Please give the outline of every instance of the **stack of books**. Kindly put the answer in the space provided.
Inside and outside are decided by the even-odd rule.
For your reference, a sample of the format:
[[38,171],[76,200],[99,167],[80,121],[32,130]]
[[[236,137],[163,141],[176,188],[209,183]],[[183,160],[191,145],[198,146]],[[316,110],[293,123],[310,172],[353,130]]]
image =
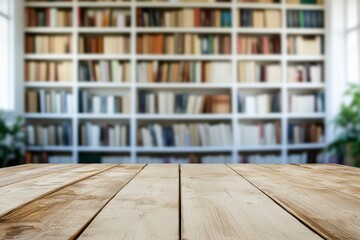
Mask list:
[[168,62],[160,61],[152,61],[150,62],[139,62],[137,66],[137,76],[138,82],[144,83],[148,82],[150,83],[159,82],[166,83],[164,82],[179,83],[179,82],[186,83],[230,83],[232,79],[232,67],[230,62],[218,62],[196,61],[185,61],[181,62],[173,61]]
[[281,82],[282,77],[281,74],[281,67],[279,63],[262,63],[251,61],[243,62],[245,61],[239,61],[238,64],[238,81],[241,82],[251,83],[262,82],[277,83]]
[[57,91],[55,90],[35,89],[37,90],[26,90],[26,112],[31,113],[58,113],[56,114],[65,113],[73,113],[73,98],[72,94],[64,90]]
[[32,35],[28,34],[25,38],[25,52],[28,53],[51,54],[62,54],[71,53],[72,51],[72,36],[62,35]]
[[26,138],[29,146],[68,146],[72,145],[72,129],[70,124],[66,122],[61,123],[51,124],[28,124],[26,127]]
[[228,34],[203,34],[181,33],[177,33],[173,34],[141,34],[137,36],[137,54],[193,54],[197,55],[204,54],[231,54],[231,36]]
[[281,96],[280,92],[277,92],[273,93],[265,93],[253,94],[239,93],[238,96],[238,108],[240,113],[253,114],[254,114],[277,113],[281,111]]
[[229,124],[222,123],[218,124],[198,123],[191,123],[189,124],[176,124],[165,126],[159,124],[155,124],[142,127],[138,130],[138,145],[148,147],[182,147],[211,146],[232,146],[232,131]]
[[316,92],[318,93],[308,94],[294,94],[289,97],[289,98],[290,104],[289,102],[290,109],[289,109],[291,113],[320,113],[325,112],[325,96],[324,92]]
[[137,26],[140,27],[231,27],[232,23],[231,10],[210,9],[190,8],[169,10],[149,8],[137,8]]
[[128,54],[130,50],[130,40],[128,35],[108,35],[102,36],[81,35],[79,38],[79,53],[87,53],[118,54]]
[[281,126],[279,121],[271,122],[264,122],[260,121],[257,123],[239,123],[239,140],[240,146],[253,146],[270,145],[274,145],[281,144]]
[[72,62],[68,61],[25,61],[25,81],[58,82],[68,82],[72,80]]
[[167,92],[163,91],[159,92],[139,91],[138,109],[140,113],[148,113],[152,114],[156,113],[163,114],[199,114],[204,113],[225,114],[231,112],[231,99],[230,95],[226,94],[210,95],[199,95],[184,93]]
[[124,95],[105,92],[103,93],[95,92],[91,92],[87,90],[79,90],[79,112],[82,113],[106,114],[125,113],[130,113],[130,95]]
[[131,78],[131,73],[130,62],[121,62],[117,60],[106,60],[94,61],[88,60],[90,61],[83,61],[79,62],[79,80],[83,82],[130,82]]
[[101,146],[114,147],[129,146],[129,136],[128,125],[122,124],[97,124],[88,122],[86,123],[81,123],[79,127],[79,144],[82,146],[99,147]]
[[278,35],[269,36],[263,35],[264,36],[259,35],[257,36],[239,35],[237,38],[237,48],[238,46],[237,53],[240,54],[280,54],[281,52],[281,43],[280,36]]

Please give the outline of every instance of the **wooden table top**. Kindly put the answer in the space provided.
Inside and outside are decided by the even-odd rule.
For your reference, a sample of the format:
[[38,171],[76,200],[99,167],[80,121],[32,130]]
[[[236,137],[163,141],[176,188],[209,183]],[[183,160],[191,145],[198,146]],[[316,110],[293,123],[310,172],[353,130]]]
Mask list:
[[176,239],[297,239],[360,239],[360,169],[338,165],[238,165],[234,164],[194,165],[116,165],[112,164],[46,165],[29,164],[10,168],[0,169],[0,239],[163,239],[167,240]]

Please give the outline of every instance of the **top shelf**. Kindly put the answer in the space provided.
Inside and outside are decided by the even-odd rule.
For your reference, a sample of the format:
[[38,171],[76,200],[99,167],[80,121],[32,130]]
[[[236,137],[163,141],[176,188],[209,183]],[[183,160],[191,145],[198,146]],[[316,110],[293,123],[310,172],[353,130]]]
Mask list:
[[131,8],[132,6],[136,7],[159,8],[229,8],[229,9],[233,7],[238,8],[261,9],[268,9],[303,10],[326,10],[324,5],[299,4],[265,3],[243,3],[239,2],[231,3],[233,2],[225,3],[221,2],[215,3],[204,3],[198,2],[194,3],[184,2],[89,2],[81,2],[77,1],[71,2],[63,2],[60,1],[56,2],[25,2],[25,6],[30,7],[85,7],[108,8],[113,8],[126,7]]

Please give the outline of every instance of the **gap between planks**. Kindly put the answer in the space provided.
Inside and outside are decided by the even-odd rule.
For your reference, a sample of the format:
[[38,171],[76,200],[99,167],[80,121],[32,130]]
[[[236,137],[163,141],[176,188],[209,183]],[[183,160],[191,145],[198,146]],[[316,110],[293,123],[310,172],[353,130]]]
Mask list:
[[360,222],[355,220],[360,218],[360,201],[356,198],[333,190],[317,183],[310,183],[289,175],[284,174],[256,165],[241,165],[229,164],[228,166],[237,172],[241,176],[263,191],[271,198],[293,215],[300,219],[309,227],[325,238],[330,239],[357,239],[360,234]]
[[26,204],[48,195],[57,191],[65,187],[73,184],[95,175],[102,172],[117,166],[113,164],[95,165],[88,164],[83,166],[77,167],[68,171],[62,170],[59,172],[48,174],[44,176],[31,179],[16,183],[6,186],[0,188],[0,218],[6,214],[10,213],[18,208],[23,206]]
[[323,186],[346,195],[360,199],[360,184],[351,180],[343,176],[338,176],[335,171],[331,172],[327,171],[322,171],[321,168],[305,168],[298,165],[289,165],[271,164],[266,165],[259,165],[259,166],[284,174],[295,177],[301,177],[305,182],[315,183]]
[[74,239],[82,233],[83,231],[111,199],[139,173],[145,166],[143,163],[138,165],[117,165],[83,180],[59,190],[53,193],[25,205],[6,215],[0,219],[0,238],[35,239]]

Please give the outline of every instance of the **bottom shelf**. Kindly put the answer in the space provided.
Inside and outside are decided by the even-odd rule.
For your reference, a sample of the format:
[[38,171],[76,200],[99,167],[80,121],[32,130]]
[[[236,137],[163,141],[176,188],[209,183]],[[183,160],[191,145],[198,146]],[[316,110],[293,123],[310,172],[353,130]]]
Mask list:
[[285,148],[285,150],[280,148],[258,150],[253,148],[246,151],[241,151],[237,150],[234,152],[230,149],[217,149],[217,151],[205,151],[205,147],[202,151],[184,151],[184,149],[168,151],[164,148],[163,151],[151,151],[151,149],[137,149],[133,152],[131,148],[119,149],[114,148],[112,149],[101,148],[95,149],[79,147],[75,150],[64,149],[64,151],[59,151],[55,148],[46,148],[48,151],[41,150],[42,148],[29,148],[25,155],[26,163],[121,163],[203,163],[240,163],[263,164],[292,164],[315,163],[338,163],[333,159],[329,160],[329,156],[323,152],[323,145],[317,145],[317,148],[306,145],[310,148],[300,149]]

